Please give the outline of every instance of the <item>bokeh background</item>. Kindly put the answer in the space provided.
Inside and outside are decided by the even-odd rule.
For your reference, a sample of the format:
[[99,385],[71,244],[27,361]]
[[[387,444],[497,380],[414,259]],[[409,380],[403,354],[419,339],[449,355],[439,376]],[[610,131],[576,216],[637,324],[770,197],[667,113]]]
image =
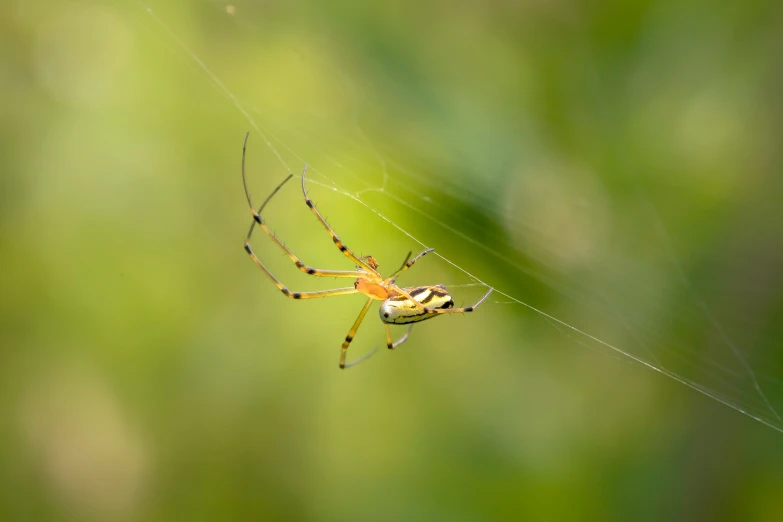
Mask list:
[[[349,2],[5,2],[0,10],[0,167],[0,520],[125,520],[782,520],[783,511],[783,238],[782,115],[783,7],[773,0],[721,3],[700,0],[357,3]],[[241,250],[250,219],[240,178],[241,145],[249,129],[248,179],[256,202],[308,161],[311,196],[351,249],[376,256],[387,273],[425,245],[438,249],[400,279],[405,285],[447,283],[458,302],[473,303],[490,284],[498,289],[474,314],[426,322],[415,327],[408,343],[343,372],[337,368],[340,344],[364,301],[358,295],[295,303],[282,297]],[[295,181],[267,207],[267,221],[309,266],[351,269],[304,206]],[[344,286],[302,275],[258,232],[252,246],[276,274],[296,291]],[[372,309],[350,349],[357,356],[383,344],[383,330]]]

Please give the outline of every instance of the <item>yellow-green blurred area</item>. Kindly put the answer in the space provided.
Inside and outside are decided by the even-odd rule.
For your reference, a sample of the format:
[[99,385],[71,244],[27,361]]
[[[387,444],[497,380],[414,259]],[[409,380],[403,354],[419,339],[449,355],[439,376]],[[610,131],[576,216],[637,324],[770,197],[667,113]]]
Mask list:
[[[2,521],[447,520],[783,520],[783,153],[783,9],[777,0],[720,3],[703,0],[452,2],[277,2],[149,1],[18,2],[5,2],[0,21],[0,517]],[[376,307],[370,310],[349,350],[349,361],[381,347],[371,359],[341,372],[339,348],[365,300],[359,295],[296,301],[285,298],[242,250],[251,220],[241,180],[242,143],[248,129],[247,179],[256,206],[290,173],[295,174],[263,211],[268,226],[310,267],[353,270],[303,202],[299,174],[308,165],[307,190],[336,232],[356,254],[375,256],[384,275],[398,268],[409,251],[436,248],[398,279],[403,286],[446,284],[458,304],[471,305],[491,286],[497,290],[475,311],[416,324],[407,343],[389,353]],[[352,286],[351,279],[316,278],[300,272],[258,228],[250,241],[259,258],[293,291]]]

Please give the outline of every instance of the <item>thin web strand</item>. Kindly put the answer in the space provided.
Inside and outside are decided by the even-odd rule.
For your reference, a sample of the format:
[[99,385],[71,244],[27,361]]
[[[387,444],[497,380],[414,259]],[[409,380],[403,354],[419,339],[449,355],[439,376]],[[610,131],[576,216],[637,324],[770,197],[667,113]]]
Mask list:
[[712,313],[704,300],[687,277],[673,247],[672,242],[664,223],[651,201],[640,191],[637,184],[637,196],[642,199],[651,215],[657,231],[661,237],[668,255],[683,286],[690,292],[692,297],[712,326],[726,345],[730,347],[731,351],[743,367],[759,395],[772,413],[779,421],[783,420],[762,390],[755,373],[734,343]]

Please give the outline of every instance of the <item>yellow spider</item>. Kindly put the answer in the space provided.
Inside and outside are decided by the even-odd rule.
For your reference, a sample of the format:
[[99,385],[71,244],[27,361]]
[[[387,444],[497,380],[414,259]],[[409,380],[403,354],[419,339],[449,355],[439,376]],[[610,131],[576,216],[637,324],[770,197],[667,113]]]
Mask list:
[[[245,170],[246,145],[249,135],[249,131],[243,144],[242,167],[242,177],[248,203],[254,220],[246,237],[244,248],[253,260],[285,296],[294,299],[309,299],[359,293],[366,295],[368,299],[343,342],[339,364],[340,368],[350,367],[374,354],[375,350],[361,358],[346,364],[346,352],[362,321],[374,300],[382,300],[379,311],[380,319],[385,324],[387,348],[393,349],[406,341],[413,325],[398,341],[392,342],[389,324],[409,324],[429,319],[443,314],[472,312],[491,294],[492,288],[473,306],[454,309],[454,301],[443,285],[400,288],[394,283],[399,274],[412,267],[417,260],[434,250],[426,249],[412,259],[410,251],[401,268],[385,279],[376,270],[379,265],[371,255],[357,257],[338,237],[324,219],[308,196],[305,187],[306,164],[302,173],[302,190],[306,204],[331,236],[336,247],[357,266],[355,270],[322,270],[307,266],[283,244],[267,226],[260,215],[266,205],[285,183],[294,176],[290,173],[272,192],[256,212],[251,200],[246,181]],[[253,230],[257,224],[286,254],[303,273],[320,277],[355,278],[353,287],[309,292],[292,292],[276,278],[255,255],[249,243]]]

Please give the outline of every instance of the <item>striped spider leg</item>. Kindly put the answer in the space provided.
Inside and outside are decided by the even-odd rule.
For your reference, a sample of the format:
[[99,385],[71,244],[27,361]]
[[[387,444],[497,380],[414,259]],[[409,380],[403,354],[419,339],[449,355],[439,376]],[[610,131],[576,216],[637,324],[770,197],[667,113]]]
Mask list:
[[[246,147],[249,135],[248,131],[243,145],[242,160],[242,177],[246,197],[253,219],[243,247],[254,262],[286,297],[294,299],[308,299],[360,293],[369,297],[342,344],[339,364],[340,368],[350,367],[372,356],[377,349],[354,361],[346,363],[347,350],[374,300],[382,301],[378,314],[385,327],[387,348],[394,349],[406,341],[415,323],[447,313],[460,313],[471,312],[483,302],[492,291],[492,287],[473,307],[454,308],[454,301],[443,285],[400,288],[395,283],[396,278],[411,267],[421,258],[434,250],[430,248],[424,250],[411,259],[410,251],[400,268],[390,276],[384,279],[377,270],[378,262],[371,256],[357,257],[340,239],[322,216],[308,196],[305,184],[307,165],[303,169],[301,180],[302,192],[307,206],[330,235],[335,246],[355,264],[355,270],[327,270],[314,268],[305,264],[279,240],[275,234],[270,230],[261,216],[262,211],[272,198],[293,175],[289,174],[271,193],[256,211],[250,196],[245,175]],[[250,238],[257,225],[286,255],[300,271],[312,276],[346,278],[354,279],[354,286],[329,290],[304,292],[291,291],[271,273],[256,255],[250,245]],[[406,333],[395,342],[392,338],[389,325],[410,324]]]

